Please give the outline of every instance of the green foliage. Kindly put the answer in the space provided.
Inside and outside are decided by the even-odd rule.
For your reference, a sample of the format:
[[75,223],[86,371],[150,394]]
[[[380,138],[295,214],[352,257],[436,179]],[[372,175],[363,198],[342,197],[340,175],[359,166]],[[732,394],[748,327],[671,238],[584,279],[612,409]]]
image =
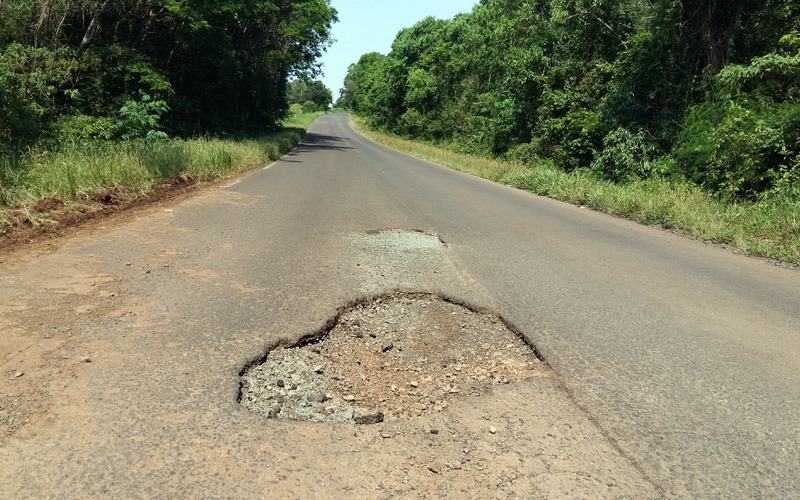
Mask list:
[[503,159],[509,162],[532,166],[541,163],[541,150],[538,144],[534,143],[518,144],[511,148],[503,155]]
[[74,140],[84,141],[91,140],[99,140],[108,141],[119,137],[119,123],[117,119],[111,117],[86,115],[82,114],[76,114],[74,115],[66,115],[62,117],[54,124],[54,128],[58,131],[58,138],[65,141]]
[[602,141],[602,126],[596,113],[584,108],[575,108],[568,111],[565,116],[558,118],[551,118],[543,122],[540,128],[541,132],[540,145],[543,153],[554,160],[556,164],[566,171],[571,171],[581,167],[586,167],[592,164]]
[[54,51],[46,49],[35,49],[15,42],[0,50],[0,154],[8,154],[33,143],[48,131],[51,121],[57,117],[59,112],[57,105],[58,89],[65,86],[70,80],[74,66],[64,50]]
[[793,55],[774,53],[755,58],[747,65],[730,65],[717,75],[713,100],[695,105],[684,122],[679,145],[675,153],[689,177],[709,189],[734,197],[755,197],[761,193],[788,189],[790,181],[800,177],[800,52]]
[[123,140],[140,139],[151,141],[168,138],[166,134],[160,130],[160,118],[170,109],[165,101],[153,101],[151,97],[141,91],[139,100],[128,100],[118,111],[118,120],[117,124],[118,132]]
[[642,130],[635,133],[621,127],[609,133],[604,139],[602,152],[592,166],[592,171],[597,174],[600,178],[617,182],[628,182],[646,179],[661,174],[665,174],[664,163],[655,162],[654,157],[657,153],[657,148]]
[[[40,138],[56,133],[84,137],[110,137],[107,119],[116,117],[121,107],[122,136],[142,136],[155,129],[143,117],[158,114],[165,129],[177,134],[235,133],[246,131],[262,131],[274,129],[287,112],[286,88],[289,76],[309,79],[319,72],[317,59],[330,42],[330,29],[337,16],[328,0],[223,0],[212,2],[197,0],[117,0],[46,1],[20,0],[0,4],[0,149],[20,151]],[[165,101],[170,109],[157,113],[152,104]],[[140,101],[140,91],[152,97],[152,103]]]
[[398,125],[402,113],[404,93],[405,68],[402,62],[390,57],[382,57],[373,62],[367,69],[360,81],[359,95],[356,101],[357,109],[370,117],[371,121],[377,125],[393,129]]
[[384,57],[375,51],[361,56],[358,62],[350,65],[345,79],[343,88],[340,91],[340,96],[335,106],[350,110],[358,111],[358,98],[363,98],[364,92],[361,90],[364,84],[364,79],[371,68],[376,62]]
[[[289,78],[310,82],[319,72],[318,58],[330,42],[330,29],[337,16],[329,0],[82,0],[0,0],[0,204],[25,203],[45,197],[75,198],[114,186],[136,191],[146,190],[153,179],[179,174],[211,179],[278,155],[297,143],[303,130],[293,129],[278,133],[262,141],[166,140],[167,135],[197,135],[263,133],[276,129],[288,112],[287,87]],[[328,91],[322,98],[310,97],[318,110],[330,104],[330,92],[312,81],[313,89]],[[293,118],[303,125],[316,115],[300,115]]]
[[798,50],[800,46],[800,4],[783,0],[746,0],[730,3],[707,0],[621,0],[613,2],[590,0],[537,0],[529,2],[482,0],[468,13],[447,21],[427,18],[399,32],[388,55],[367,54],[349,69],[339,104],[359,113],[371,124],[393,134],[451,145],[461,151],[506,158],[528,165],[548,159],[564,171],[589,171],[600,178],[622,183],[654,177],[683,175],[710,190],[736,196],[772,195],[796,177],[797,150]]
[[64,200],[78,200],[94,193],[113,188],[133,196],[147,192],[155,181],[179,176],[190,177],[203,181],[218,179],[278,158],[300,142],[304,129],[288,128],[280,131],[254,138],[238,140],[205,138],[187,140],[177,139],[153,142],[139,141],[116,142],[110,141],[94,141],[88,142],[64,141],[58,149],[32,149],[15,160],[16,165],[11,165],[8,157],[0,159],[0,176],[4,181],[0,186],[0,205],[31,204],[45,198],[56,198]]
[[[301,79],[295,79],[289,83],[287,94],[290,105],[295,104],[301,104],[305,112],[326,111],[330,108],[332,101],[332,92],[323,85],[322,81],[308,81]],[[310,101],[311,104],[307,106]]]
[[688,175],[706,188],[736,197],[753,197],[762,192],[772,189],[780,178],[796,176],[800,171],[800,106],[786,103],[776,103],[768,99],[743,96],[731,101],[703,103],[694,107],[685,122],[676,156],[686,170]]
[[303,113],[312,113],[318,110],[319,110],[319,108],[318,104],[312,101],[307,101],[303,103],[301,108]]

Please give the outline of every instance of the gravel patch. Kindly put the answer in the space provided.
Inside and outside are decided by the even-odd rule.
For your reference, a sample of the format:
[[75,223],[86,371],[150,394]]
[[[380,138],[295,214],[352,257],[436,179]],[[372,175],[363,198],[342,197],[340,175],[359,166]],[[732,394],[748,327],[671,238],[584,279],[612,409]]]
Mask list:
[[548,369],[525,343],[497,317],[474,311],[431,295],[398,293],[356,306],[342,314],[331,331],[318,342],[300,347],[278,348],[270,352],[264,362],[250,367],[242,376],[240,402],[250,410],[268,417],[330,423],[376,424],[386,420],[405,419],[441,412],[456,401],[468,396],[480,396],[491,391],[494,386],[509,384],[544,374]]

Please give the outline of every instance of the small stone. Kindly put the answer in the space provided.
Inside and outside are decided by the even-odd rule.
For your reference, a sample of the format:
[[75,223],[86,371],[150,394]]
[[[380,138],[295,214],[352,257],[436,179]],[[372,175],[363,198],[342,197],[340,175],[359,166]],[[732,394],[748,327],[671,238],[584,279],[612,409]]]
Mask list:
[[370,414],[354,416],[354,420],[355,424],[360,425],[370,425],[380,423],[384,421],[384,414],[380,411]]
[[23,371],[19,371],[14,374],[15,378],[23,377],[24,373]]
[[310,400],[311,401],[315,403],[323,403],[327,401],[329,399],[325,393],[321,392],[318,392],[311,395]]
[[373,332],[369,332],[369,336],[374,339],[375,338],[377,337],[377,334]]
[[342,398],[347,402],[352,402],[356,400],[356,397],[352,395],[346,395]]
[[91,305],[85,305],[79,307],[75,309],[75,312],[79,315],[84,315],[89,314],[95,311],[96,307],[97,306]]
[[322,365],[318,365],[314,367],[314,372],[318,374],[322,374],[324,370],[323,366]]
[[440,431],[436,428],[431,428],[430,431],[430,433],[434,435],[438,435]]
[[297,384],[293,384],[290,386],[290,390],[294,391],[298,389],[298,388]]
[[460,470],[462,469],[462,465],[460,461],[458,460],[453,460],[448,463],[448,467],[452,470]]
[[285,386],[285,384],[284,380],[280,379],[276,382],[277,387],[282,388],[286,387]]
[[436,462],[432,462],[432,463],[428,465],[428,470],[436,474],[441,474],[442,472],[442,468],[440,463]]
[[413,381],[409,382],[409,385],[415,388],[419,387],[419,383],[416,381],[411,380]]
[[497,432],[497,431],[496,427],[492,426],[489,427],[489,432],[492,434],[496,434]]
[[90,363],[93,361],[87,356],[82,356],[80,359],[81,362],[84,363]]
[[394,344],[391,342],[384,342],[381,348],[381,352],[385,353],[390,351],[390,350],[394,348]]
[[383,439],[389,439],[393,437],[394,436],[392,432],[384,430],[380,434]]

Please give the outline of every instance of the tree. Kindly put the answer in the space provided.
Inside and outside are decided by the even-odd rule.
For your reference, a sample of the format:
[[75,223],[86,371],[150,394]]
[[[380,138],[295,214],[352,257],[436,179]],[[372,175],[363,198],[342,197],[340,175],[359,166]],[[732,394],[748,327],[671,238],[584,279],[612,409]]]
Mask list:
[[340,102],[366,117],[372,124],[401,135],[444,143],[460,150],[530,162],[546,157],[566,171],[579,169],[619,183],[659,175],[685,175],[709,189],[739,196],[753,196],[796,177],[798,117],[795,86],[786,86],[796,62],[793,54],[776,47],[781,35],[799,30],[800,4],[789,0],[739,0],[731,3],[718,0],[535,0],[524,2],[509,0],[481,0],[470,13],[447,20],[427,18],[399,32],[388,55],[368,54],[349,68]]
[[[336,12],[326,0],[117,0],[19,0],[12,2],[0,1],[0,52],[15,44],[24,47],[24,53],[56,54],[60,62],[52,67],[40,67],[44,75],[67,67],[69,79],[44,77],[52,86],[45,104],[48,111],[35,120],[38,135],[54,132],[60,119],[72,116],[112,119],[123,105],[148,94],[154,102],[166,101],[170,110],[164,117],[164,124],[174,133],[186,134],[259,131],[273,129],[287,113],[286,89],[289,77],[312,79],[319,71],[318,58],[330,41],[330,27],[336,20]],[[0,80],[17,81],[12,65],[5,65]],[[5,87],[2,98],[4,107],[12,106],[14,90]],[[37,56],[31,64],[50,59]]]
[[295,79],[289,83],[288,94],[289,104],[304,104],[308,102],[313,103],[313,108],[309,111],[324,111],[328,110],[332,102],[332,93],[320,80],[310,81],[299,79]]
[[340,97],[337,102],[337,106],[355,111],[359,111],[358,104],[358,98],[363,95],[362,91],[363,79],[372,66],[385,56],[375,52],[371,52],[361,56],[358,62],[350,65],[344,81],[344,85],[340,92]]

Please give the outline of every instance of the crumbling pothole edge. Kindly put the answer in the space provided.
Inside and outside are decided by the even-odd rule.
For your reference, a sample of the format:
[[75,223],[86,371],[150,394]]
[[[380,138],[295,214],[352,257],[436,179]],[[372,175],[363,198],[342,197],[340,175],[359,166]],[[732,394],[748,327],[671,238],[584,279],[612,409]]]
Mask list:
[[343,316],[354,309],[380,300],[397,298],[418,299],[438,299],[451,304],[462,307],[475,314],[489,315],[496,318],[528,347],[536,358],[548,368],[552,370],[551,366],[536,346],[514,325],[499,314],[487,308],[478,307],[459,299],[454,298],[445,294],[428,292],[412,291],[399,289],[390,292],[386,292],[365,296],[354,300],[345,305],[338,308],[333,316],[326,321],[324,325],[314,332],[306,334],[295,340],[287,339],[282,339],[272,343],[266,347],[265,353],[247,362],[241,366],[238,372],[240,379],[238,387],[237,402],[241,403],[243,395],[243,382],[241,378],[253,367],[265,363],[273,351],[282,348],[289,349],[306,347],[323,341],[338,324]]
[[[381,229],[371,229],[366,231],[367,236],[374,236],[389,232],[408,233],[416,233],[438,239],[441,245],[446,248],[450,246],[439,234],[420,229],[394,228],[383,228]],[[457,305],[461,305],[454,302],[452,302]],[[391,294],[382,294],[385,295],[392,295]],[[443,298],[440,295],[439,298]]]

